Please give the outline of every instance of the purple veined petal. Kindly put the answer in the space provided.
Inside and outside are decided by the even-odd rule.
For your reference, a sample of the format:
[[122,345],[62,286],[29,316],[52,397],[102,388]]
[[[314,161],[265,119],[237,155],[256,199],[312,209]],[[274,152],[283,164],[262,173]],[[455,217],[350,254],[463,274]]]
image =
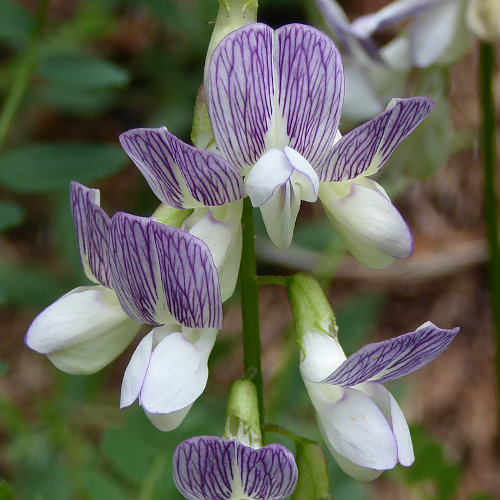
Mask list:
[[71,208],[76,231],[79,250],[83,268],[88,278],[107,287],[112,289],[108,257],[108,243],[110,219],[99,205],[100,193],[98,189],[91,189],[73,181],[70,185],[70,194]]
[[362,16],[355,20],[352,24],[352,30],[362,36],[368,36],[383,30],[409,17],[423,13],[435,6],[451,0],[398,0],[385,6],[375,13]]
[[334,0],[316,0],[316,4],[323,15],[323,17],[328,27],[345,52],[352,55],[353,51],[352,44],[357,42],[351,31],[349,20],[341,6]]
[[347,387],[353,386],[367,381],[384,382],[398,378],[410,373],[430,362],[448,347],[459,331],[459,327],[449,330],[437,328],[432,322],[427,322],[414,331],[389,340],[366,345],[348,358],[342,365],[322,382]]
[[182,230],[158,223],[149,218],[145,218],[118,212],[112,219],[110,231],[111,272],[116,293],[124,310],[135,321],[156,325],[163,324],[174,318],[181,324],[193,328],[207,327],[220,328],[222,319],[222,306],[217,271],[209,250],[204,242]]
[[237,461],[243,491],[248,498],[257,499],[281,499],[290,496],[296,488],[298,473],[293,454],[284,446],[277,444],[271,444],[259,449],[248,447],[236,441],[237,453]]
[[155,325],[164,323],[170,318],[161,289],[161,282],[155,244],[150,231],[151,219],[119,212],[112,217],[110,228],[110,268],[115,291],[124,310],[130,318],[137,322]]
[[338,127],[344,95],[344,76],[340,54],[332,40],[323,33],[312,27],[299,24],[290,24],[278,29],[275,34],[274,67],[276,76],[277,100],[283,120],[286,125],[286,133],[289,139],[289,146],[301,154],[316,170],[323,164],[333,144]]
[[218,272],[209,248],[202,240],[180,229],[171,227],[152,221],[150,225],[152,237],[155,243],[163,292],[165,296],[168,310],[181,325],[193,328],[213,328],[220,329],[222,325],[222,303]]
[[234,468],[236,449],[234,442],[211,436],[201,436],[189,439],[180,443],[175,450],[173,458],[173,471],[175,484],[179,491],[189,500],[230,500],[232,493],[232,484],[235,479],[235,472]]
[[360,175],[370,175],[376,173],[383,165],[398,145],[406,138],[431,111],[434,105],[432,99],[425,97],[415,97],[406,99],[393,99],[389,104],[386,111],[343,136],[334,146],[327,160],[319,171],[319,177],[321,182],[337,182],[358,177]]
[[340,5],[335,0],[316,0],[316,4],[322,13],[325,21],[335,38],[342,47],[343,52],[358,59],[361,51],[365,51],[371,58],[377,61],[381,59],[377,44],[369,37],[371,33],[364,33],[360,30],[356,30],[350,23],[345,13]]
[[245,498],[262,500],[286,498],[294,491],[297,480],[297,470],[293,454],[282,445],[272,444],[260,449],[254,449],[243,445],[236,440],[229,441],[221,438],[210,436],[201,436],[186,440],[178,445],[174,454],[174,482],[181,493],[190,500],[225,500]]
[[224,38],[217,46],[212,54],[206,76],[205,84],[208,110],[216,143],[223,156],[240,169],[254,164],[265,150],[265,137],[271,122],[273,92],[273,69],[272,62],[273,40],[273,30],[264,24],[254,23],[235,30]]
[[216,153],[196,148],[185,143],[170,133],[165,127],[148,129],[146,128],[130,130],[120,135],[120,141],[124,149],[142,173],[155,194],[163,203],[176,208],[192,208],[200,204],[204,206],[218,206],[234,201],[243,197],[243,185],[241,177],[235,168],[226,160]]

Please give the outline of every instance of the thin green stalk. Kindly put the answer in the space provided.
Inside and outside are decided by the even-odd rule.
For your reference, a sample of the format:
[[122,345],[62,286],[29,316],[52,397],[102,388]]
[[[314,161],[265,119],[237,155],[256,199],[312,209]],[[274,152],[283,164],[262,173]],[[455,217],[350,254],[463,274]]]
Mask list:
[[165,453],[162,452],[157,454],[154,458],[150,468],[142,484],[142,486],[138,496],[138,500],[150,500],[153,496],[154,490],[157,482],[160,477],[164,472],[165,468],[167,464],[167,457]]
[[257,284],[260,285],[267,285],[272,284],[277,285],[286,286],[286,283],[287,277],[285,276],[264,275],[266,276],[258,276],[257,279]]
[[493,88],[495,57],[493,45],[482,42],[480,46],[480,94],[482,119],[481,146],[484,175],[484,214],[486,225],[489,253],[489,284],[496,344],[496,364],[498,395],[498,413],[500,416],[500,249],[498,237],[499,226],[498,221],[498,206],[496,188],[497,175],[496,170],[495,125],[495,114]]
[[38,0],[34,24],[32,29],[28,46],[18,66],[0,114],[0,149],[2,148],[7,137],[13,121],[17,113],[29,83],[32,74],[36,66],[39,39],[40,39],[47,16],[48,6],[50,0]]
[[242,224],[243,240],[242,256],[239,273],[241,292],[241,308],[242,312],[244,364],[246,375],[256,385],[258,400],[261,426],[264,419],[263,394],[263,384],[261,364],[261,352],[259,322],[258,290],[254,241],[253,209],[249,198],[245,198],[243,206]]

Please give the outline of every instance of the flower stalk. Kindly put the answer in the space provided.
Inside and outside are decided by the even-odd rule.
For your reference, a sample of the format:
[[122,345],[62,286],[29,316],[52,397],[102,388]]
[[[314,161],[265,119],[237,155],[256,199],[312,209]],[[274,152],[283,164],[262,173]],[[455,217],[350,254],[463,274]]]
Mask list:
[[261,426],[262,425],[264,409],[263,404],[263,384],[261,364],[261,350],[259,324],[258,287],[256,272],[256,266],[254,236],[253,209],[249,198],[246,198],[243,203],[242,226],[243,243],[241,263],[239,272],[241,291],[241,301],[243,336],[244,366],[246,375],[256,386]]
[[[500,393],[500,247],[498,237],[499,226],[498,221],[498,207],[496,181],[495,113],[493,90],[493,83],[495,59],[495,54],[493,44],[482,42],[480,46],[480,91],[482,122],[481,135],[481,147],[484,177],[484,215],[485,219],[489,252],[489,282],[493,322],[496,345],[496,367],[499,395]],[[500,394],[499,396],[499,410],[500,414]]]

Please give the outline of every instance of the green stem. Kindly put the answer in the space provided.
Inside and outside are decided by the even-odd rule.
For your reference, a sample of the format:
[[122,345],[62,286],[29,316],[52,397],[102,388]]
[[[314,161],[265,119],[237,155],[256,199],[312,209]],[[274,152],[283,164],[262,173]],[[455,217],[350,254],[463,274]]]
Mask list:
[[263,394],[263,384],[261,364],[261,352],[259,326],[258,287],[256,273],[256,265],[254,241],[253,209],[249,198],[245,198],[243,206],[242,224],[243,242],[242,255],[239,274],[241,290],[241,302],[243,333],[244,368],[247,377],[256,385],[261,425],[264,419]]
[[493,84],[495,57],[493,45],[488,43],[480,43],[480,92],[482,117],[481,146],[484,175],[484,214],[486,225],[489,253],[489,282],[493,322],[496,344],[496,365],[498,394],[498,411],[500,416],[500,250],[498,236],[498,207],[496,189],[496,162],[495,139],[495,114],[493,90]]
[[297,445],[303,443],[312,443],[312,441],[308,439],[302,437],[298,435],[292,431],[278,424],[265,423],[264,428],[265,431],[280,434],[285,437],[289,439]]
[[2,148],[7,137],[13,121],[16,115],[28,86],[30,78],[36,66],[38,48],[38,44],[47,16],[49,0],[38,0],[34,24],[32,29],[28,46],[18,66],[0,114],[0,149]]
[[268,275],[264,276],[258,276],[257,279],[257,284],[260,285],[267,285],[272,284],[277,285],[286,286],[287,278],[286,276],[275,276]]
[[155,486],[162,473],[164,473],[164,470],[167,464],[167,457],[165,453],[162,452],[157,454],[154,458],[151,466],[145,478],[138,496],[138,500],[150,500],[153,496]]

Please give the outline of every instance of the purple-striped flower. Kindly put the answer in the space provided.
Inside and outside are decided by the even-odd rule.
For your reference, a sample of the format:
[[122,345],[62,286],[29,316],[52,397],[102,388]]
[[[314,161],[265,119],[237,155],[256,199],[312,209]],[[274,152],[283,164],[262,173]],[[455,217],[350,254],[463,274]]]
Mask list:
[[205,97],[216,146],[214,151],[197,149],[182,142],[163,128],[130,130],[120,136],[122,146],[141,171],[160,200],[167,205],[180,208],[223,205],[249,195],[253,205],[260,208],[270,239],[281,249],[290,245],[301,201],[314,201],[319,197],[336,229],[350,251],[364,263],[372,267],[384,267],[395,257],[406,257],[412,253],[412,239],[408,227],[381,187],[368,177],[379,170],[396,147],[432,110],[432,100],[422,97],[393,100],[385,112],[341,138],[338,128],[344,93],[344,77],[339,53],[333,42],[324,34],[310,26],[290,24],[275,31],[263,24],[256,23],[239,28],[224,38],[212,53],[205,72]]
[[[468,43],[468,36],[465,30],[464,15],[466,0],[395,0],[374,13],[361,16],[351,23],[336,0],[315,0],[328,26],[346,53],[360,60],[367,57],[394,67],[409,66],[422,68],[438,62],[447,63],[460,57]],[[412,18],[406,30],[406,36],[385,48],[378,47],[372,36],[408,18]],[[393,61],[392,57],[396,55],[403,61]]]
[[286,498],[292,494],[297,482],[297,469],[293,455],[287,448],[278,444],[271,444],[259,449],[254,449],[239,442],[236,438],[229,440],[211,436],[202,436],[189,439],[179,444],[175,451],[173,460],[175,485],[188,500],[232,500],[251,499],[262,500]]
[[443,330],[428,322],[413,332],[385,341],[366,345],[347,359],[336,337],[312,330],[301,337],[302,357],[300,366],[303,379],[316,412],[319,425],[328,447],[344,471],[358,480],[370,480],[376,478],[383,471],[395,467],[398,462],[405,466],[411,465],[414,460],[411,438],[405,418],[395,399],[382,384],[410,373],[425,365],[446,349],[460,329]]
[[[206,362],[222,319],[222,305],[217,269],[209,249],[203,241],[185,231],[158,223],[153,219],[118,213],[110,219],[99,205],[99,191],[73,182],[71,186],[71,204],[81,258],[86,276],[97,285],[75,288],[36,316],[26,335],[26,343],[31,349],[44,354],[61,370],[75,374],[94,373],[116,358],[134,338],[143,323],[156,326],[139,346],[126,373],[122,406],[130,405],[138,395],[146,412],[154,417],[184,410],[201,394],[207,379]],[[174,354],[184,356],[182,371]],[[147,371],[140,363],[148,356]],[[168,421],[158,426],[170,428],[172,424]],[[145,344],[149,344],[149,356],[145,354]]]

